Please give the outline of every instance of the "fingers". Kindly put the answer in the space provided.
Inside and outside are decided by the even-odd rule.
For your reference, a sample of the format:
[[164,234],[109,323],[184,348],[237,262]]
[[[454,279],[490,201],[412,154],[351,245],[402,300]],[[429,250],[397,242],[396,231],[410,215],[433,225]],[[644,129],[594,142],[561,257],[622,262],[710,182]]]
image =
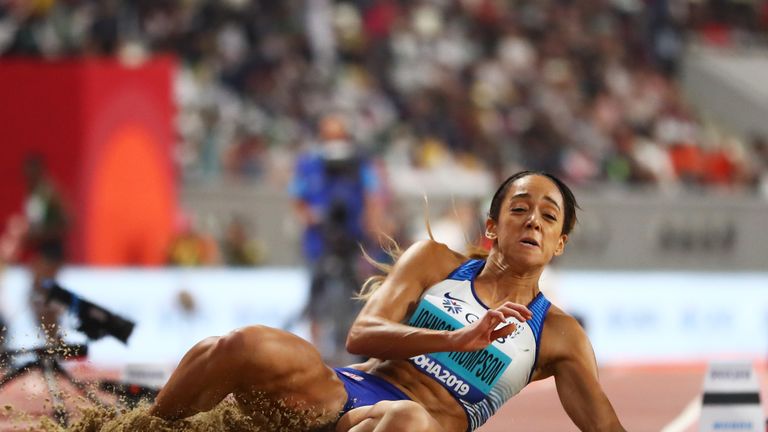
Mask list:
[[500,324],[506,322],[507,318],[511,317],[520,322],[523,322],[533,317],[532,313],[526,306],[511,302],[507,302],[495,309],[489,310],[484,319],[487,320],[489,327],[494,328]]
[[513,318],[520,322],[526,321],[530,317],[516,310],[510,308],[506,308],[502,306],[496,310],[504,314],[506,323],[507,318]]
[[496,310],[489,310],[483,318],[486,322],[486,325],[489,330],[495,329],[498,326],[506,321],[506,317],[502,311]]
[[506,318],[503,312],[496,310],[488,310],[488,311],[477,324],[482,328],[487,329],[484,331],[491,331],[497,327],[501,324],[505,322]]
[[513,317],[522,322],[532,318],[533,317],[532,313],[526,306],[519,304],[511,302],[507,302],[502,305],[495,310],[500,311],[505,317]]
[[492,341],[493,340],[506,337],[512,334],[517,328],[517,324],[511,323],[492,332],[490,337]]
[[502,306],[502,307],[498,308],[497,310],[503,313],[505,317],[511,317],[516,319],[521,322],[527,321],[526,320],[523,315],[519,312],[515,310],[508,308],[506,308]]
[[516,310],[522,314],[526,320],[531,319],[533,316],[532,312],[524,305],[511,302],[508,302],[504,304],[504,305]]

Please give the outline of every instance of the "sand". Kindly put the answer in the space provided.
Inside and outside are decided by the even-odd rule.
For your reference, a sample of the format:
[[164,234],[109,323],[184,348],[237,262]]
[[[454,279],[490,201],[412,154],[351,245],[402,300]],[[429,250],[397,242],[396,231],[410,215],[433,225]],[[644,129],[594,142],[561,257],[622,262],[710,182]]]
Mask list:
[[[34,416],[14,407],[12,403],[0,407],[0,417],[10,420],[11,430],[19,430],[39,432],[188,432],[257,432],[278,431],[282,432],[331,431],[339,413],[314,413],[308,410],[300,411],[287,409],[280,401],[271,400],[263,394],[255,393],[249,398],[247,403],[239,403],[231,394],[211,410],[181,420],[167,421],[147,414],[152,401],[145,400],[133,408],[128,408],[131,404],[117,395],[105,393],[95,383],[85,382],[89,392],[103,402],[103,406],[96,405],[79,395],[68,392],[63,385],[58,395],[66,408],[69,421],[66,428],[53,419],[53,402],[46,397],[44,407],[51,412],[51,417]],[[61,338],[57,337],[55,328],[42,328],[42,338],[46,341],[44,354],[63,360],[73,356],[68,347],[60,343]],[[0,369],[6,370],[11,364],[10,357],[0,358]]]

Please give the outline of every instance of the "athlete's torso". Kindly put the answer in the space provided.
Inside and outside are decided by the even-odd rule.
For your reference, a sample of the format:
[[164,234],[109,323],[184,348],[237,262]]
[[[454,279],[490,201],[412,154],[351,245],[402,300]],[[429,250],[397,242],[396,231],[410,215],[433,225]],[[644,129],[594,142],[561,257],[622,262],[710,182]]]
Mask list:
[[[381,365],[382,373],[400,383],[407,383],[409,377],[413,385],[419,384],[432,388],[433,394],[444,395],[446,390],[465,411],[469,430],[474,430],[485,422],[509,399],[520,391],[529,382],[536,360],[541,329],[550,304],[540,293],[528,306],[534,317],[522,324],[511,318],[510,322],[517,324],[517,329],[509,336],[495,341],[485,349],[473,352],[433,353],[416,356],[408,361],[393,362],[387,367],[386,363]],[[425,291],[416,308],[407,321],[409,325],[422,328],[451,330],[463,327],[483,316],[489,310],[474,292],[474,279],[484,265],[483,260],[468,260],[445,279]],[[456,415],[456,411],[446,410],[448,415]],[[430,401],[419,401],[428,406]],[[443,391],[434,387],[443,387]]]

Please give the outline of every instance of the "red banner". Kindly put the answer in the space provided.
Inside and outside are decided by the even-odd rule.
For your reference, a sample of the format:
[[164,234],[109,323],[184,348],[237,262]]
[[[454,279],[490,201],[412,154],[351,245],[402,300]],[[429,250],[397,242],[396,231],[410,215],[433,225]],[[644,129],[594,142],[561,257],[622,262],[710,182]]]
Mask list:
[[55,62],[14,59],[0,61],[0,145],[0,171],[3,181],[0,187],[0,223],[4,225],[10,215],[21,213],[25,192],[22,163],[29,154],[43,155],[49,176],[63,195],[71,217],[68,249],[70,262],[100,265],[158,265],[164,262],[168,243],[173,231],[177,207],[176,180],[172,160],[175,109],[172,92],[173,58],[159,57],[136,67],[127,67],[112,59],[92,59]]

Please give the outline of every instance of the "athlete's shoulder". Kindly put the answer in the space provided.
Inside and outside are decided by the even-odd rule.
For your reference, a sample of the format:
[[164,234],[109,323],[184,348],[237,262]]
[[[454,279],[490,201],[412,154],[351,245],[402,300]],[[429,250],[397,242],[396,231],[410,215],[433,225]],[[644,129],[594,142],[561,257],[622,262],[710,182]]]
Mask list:
[[446,245],[431,239],[427,239],[414,242],[405,252],[418,258],[435,262],[444,262],[450,265],[458,265],[467,260],[465,256],[451,249]]
[[397,261],[396,266],[409,269],[409,271],[424,275],[426,279],[432,282],[443,278],[466,260],[466,257],[452,250],[443,244],[430,239],[416,241],[409,247]]
[[542,344],[548,348],[547,351],[553,354],[553,358],[559,358],[579,352],[585,349],[591,350],[591,345],[585,332],[578,320],[555,305],[552,305],[545,319],[542,340]]
[[545,330],[551,329],[553,333],[559,333],[566,332],[570,333],[577,332],[583,332],[581,325],[576,318],[562,310],[562,309],[554,304],[551,304],[544,322]]

